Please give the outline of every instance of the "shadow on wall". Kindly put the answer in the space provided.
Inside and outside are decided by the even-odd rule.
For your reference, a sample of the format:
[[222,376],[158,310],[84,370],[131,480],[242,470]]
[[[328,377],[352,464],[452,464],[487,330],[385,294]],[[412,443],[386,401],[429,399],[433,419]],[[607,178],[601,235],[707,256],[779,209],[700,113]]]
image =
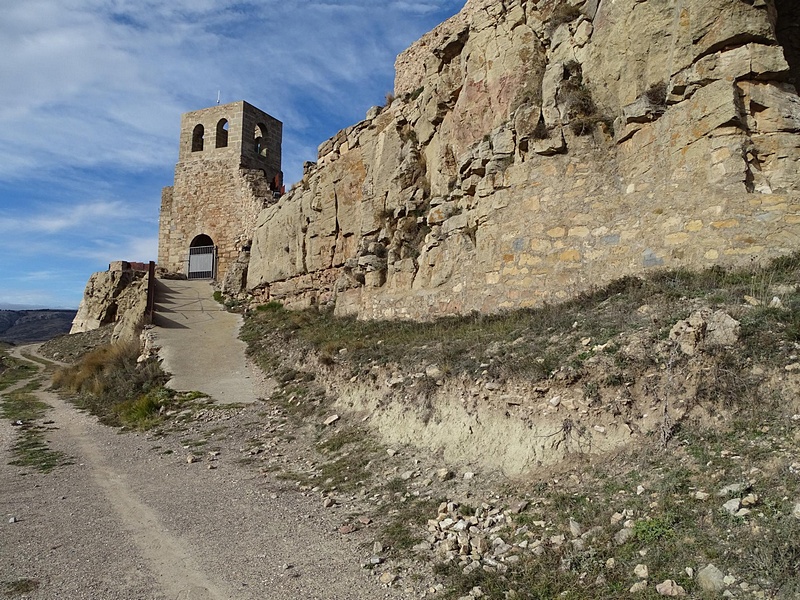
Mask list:
[[791,70],[791,81],[800,94],[800,2],[796,0],[775,0],[776,15],[776,35],[779,42],[784,49],[784,53]]

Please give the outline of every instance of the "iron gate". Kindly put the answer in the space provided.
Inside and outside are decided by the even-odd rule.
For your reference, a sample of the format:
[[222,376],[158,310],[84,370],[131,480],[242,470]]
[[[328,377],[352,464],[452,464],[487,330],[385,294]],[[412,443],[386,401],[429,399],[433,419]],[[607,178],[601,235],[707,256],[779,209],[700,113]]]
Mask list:
[[214,277],[216,264],[216,252],[215,246],[199,246],[189,248],[189,258],[188,279],[211,279]]

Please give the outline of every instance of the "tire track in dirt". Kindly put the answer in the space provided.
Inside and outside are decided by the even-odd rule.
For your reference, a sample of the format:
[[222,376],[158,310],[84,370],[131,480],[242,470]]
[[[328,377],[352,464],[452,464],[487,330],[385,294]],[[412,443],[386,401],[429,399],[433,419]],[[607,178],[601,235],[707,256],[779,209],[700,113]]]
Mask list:
[[[167,598],[177,600],[229,600],[235,597],[212,581],[203,573],[186,544],[181,540],[167,533],[157,514],[137,497],[124,474],[118,471],[106,460],[102,451],[92,440],[93,436],[91,429],[98,426],[85,415],[77,412],[54,393],[40,390],[31,393],[51,407],[48,418],[58,424],[60,435],[69,438],[78,454],[75,458],[87,468],[96,487],[116,514],[123,529],[129,532],[131,537],[150,570],[155,575]],[[29,353],[34,355],[38,346],[22,346],[13,348],[11,355],[15,358],[37,366],[37,373],[5,390],[4,394],[21,388],[44,375],[45,366],[27,358],[23,355]]]

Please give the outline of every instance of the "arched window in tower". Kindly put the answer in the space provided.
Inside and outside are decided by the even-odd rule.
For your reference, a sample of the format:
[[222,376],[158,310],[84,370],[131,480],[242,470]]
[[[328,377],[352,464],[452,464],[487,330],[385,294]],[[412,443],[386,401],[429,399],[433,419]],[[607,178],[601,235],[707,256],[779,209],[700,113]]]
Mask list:
[[192,136],[192,152],[198,152],[203,150],[204,146],[204,128],[202,124],[197,124],[194,129]]
[[229,125],[227,119],[222,118],[218,123],[216,129],[216,148],[224,148],[228,146],[228,141]]
[[262,123],[258,123],[256,126],[254,136],[254,147],[256,154],[263,157],[267,157],[267,127]]

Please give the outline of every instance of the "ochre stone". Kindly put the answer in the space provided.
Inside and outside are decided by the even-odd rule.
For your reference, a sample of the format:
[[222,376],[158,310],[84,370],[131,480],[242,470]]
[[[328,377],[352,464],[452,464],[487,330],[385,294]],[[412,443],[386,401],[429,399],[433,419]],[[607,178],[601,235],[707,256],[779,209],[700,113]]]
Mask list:
[[221,280],[243,250],[248,249],[259,213],[280,191],[282,185],[281,164],[282,123],[243,101],[183,114],[182,118],[179,157],[175,170],[174,185],[163,190],[160,219],[158,264],[161,269],[171,273],[188,275],[190,246],[213,246],[216,262],[211,277]]
[[[201,156],[186,151],[194,124],[183,123],[182,151],[174,186],[163,193],[160,265],[181,272],[193,237],[205,233],[217,243],[221,267],[237,259],[242,245],[253,237],[246,287],[257,301],[278,300],[292,307],[331,305],[336,314],[372,318],[426,319],[451,313],[492,312],[565,299],[623,276],[661,268],[704,268],[712,264],[744,265],[797,251],[800,244],[800,102],[792,82],[796,47],[786,41],[786,11],[767,2],[686,0],[680,4],[631,0],[587,3],[572,23],[551,24],[554,2],[469,0],[463,10],[402,53],[396,62],[395,101],[319,145],[319,162],[307,164],[302,182],[272,205],[267,184],[281,164],[267,165],[263,180],[243,159],[244,150]],[[212,128],[219,113],[199,111],[193,119]]]

